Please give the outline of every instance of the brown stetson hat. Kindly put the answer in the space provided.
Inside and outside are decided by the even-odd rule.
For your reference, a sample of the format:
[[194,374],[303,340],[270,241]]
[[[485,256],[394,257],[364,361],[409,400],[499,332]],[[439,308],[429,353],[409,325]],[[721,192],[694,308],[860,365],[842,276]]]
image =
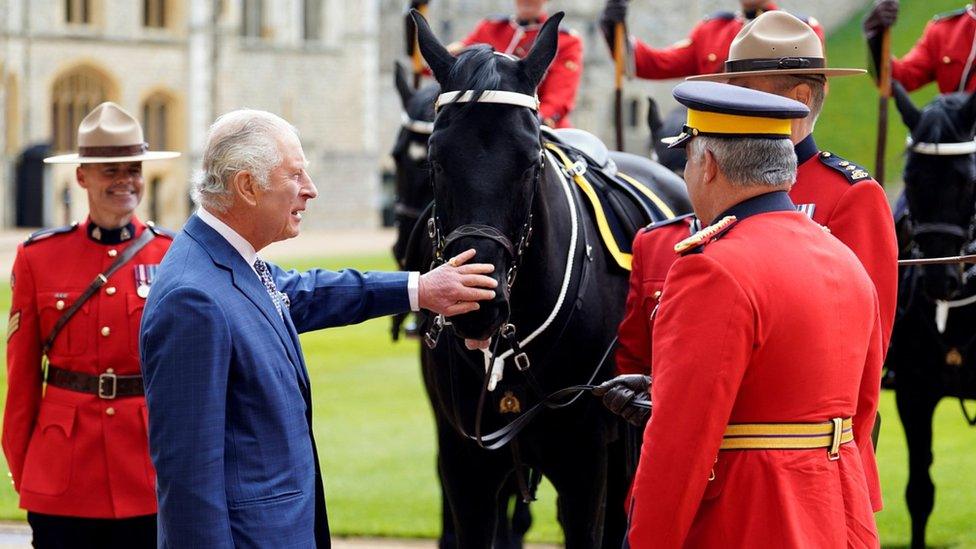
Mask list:
[[816,33],[810,26],[794,16],[780,10],[766,11],[743,27],[732,42],[723,73],[693,76],[687,80],[727,81],[731,78],[747,76],[796,75],[849,76],[867,73],[864,69],[844,68],[827,68],[822,44]]
[[78,152],[45,158],[43,162],[51,164],[75,164],[98,163],[131,162],[170,159],[180,156],[180,152],[168,151],[148,151],[148,145],[144,140],[142,128],[138,121],[114,102],[104,102],[98,106],[81,121],[78,131]]

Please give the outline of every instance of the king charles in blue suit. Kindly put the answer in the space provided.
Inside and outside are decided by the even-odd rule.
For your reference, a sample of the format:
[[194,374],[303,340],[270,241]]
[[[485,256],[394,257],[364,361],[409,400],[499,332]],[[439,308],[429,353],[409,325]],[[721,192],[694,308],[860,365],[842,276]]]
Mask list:
[[258,258],[256,252],[272,242],[297,235],[306,202],[318,194],[305,170],[306,161],[295,129],[283,120],[266,112],[244,110],[225,114],[212,126],[203,158],[203,175],[193,185],[202,206],[179,233],[160,267],[143,315],[140,344],[148,407],[150,450],[158,477],[159,547],[187,548],[258,547],[330,547],[322,477],[311,428],[312,408],[309,378],[297,334],[422,307],[454,316],[478,308],[477,300],[492,299],[497,281],[488,275],[492,265],[462,264],[473,256],[473,250],[426,274],[312,270],[304,273],[283,270]]

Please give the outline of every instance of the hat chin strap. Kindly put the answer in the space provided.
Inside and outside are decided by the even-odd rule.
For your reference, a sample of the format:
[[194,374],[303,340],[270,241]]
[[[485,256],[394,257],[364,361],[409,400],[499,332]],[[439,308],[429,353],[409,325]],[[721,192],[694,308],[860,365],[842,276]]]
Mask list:
[[920,154],[936,156],[949,156],[964,155],[976,153],[976,140],[952,143],[940,143],[914,142],[909,135],[906,139],[907,148],[912,151]]
[[504,104],[529,108],[534,111],[538,111],[540,102],[537,96],[508,91],[494,90],[485,90],[480,97],[475,98],[477,93],[473,91],[460,92],[456,91],[446,92],[439,95],[435,103],[435,111],[449,104],[473,102],[483,103]]

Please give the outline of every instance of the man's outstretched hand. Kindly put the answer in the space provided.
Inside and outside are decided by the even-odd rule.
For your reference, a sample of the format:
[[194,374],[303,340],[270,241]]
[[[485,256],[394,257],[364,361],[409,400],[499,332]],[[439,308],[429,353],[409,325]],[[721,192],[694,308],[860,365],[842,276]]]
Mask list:
[[463,314],[477,310],[480,306],[478,302],[494,299],[497,281],[486,275],[494,271],[493,264],[466,264],[476,253],[474,249],[469,249],[454,257],[445,263],[419,277],[418,302],[420,307],[449,317]]
[[651,414],[651,409],[634,405],[636,399],[645,397],[649,400],[649,389],[651,385],[651,377],[638,374],[626,374],[610,379],[593,389],[592,393],[596,396],[601,398],[604,405],[612,412],[622,417],[636,427],[643,428]]

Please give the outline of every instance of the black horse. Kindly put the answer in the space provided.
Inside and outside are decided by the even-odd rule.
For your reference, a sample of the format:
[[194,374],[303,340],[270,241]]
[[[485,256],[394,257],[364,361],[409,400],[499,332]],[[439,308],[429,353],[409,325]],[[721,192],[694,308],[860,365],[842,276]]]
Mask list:
[[[440,262],[470,247],[477,251],[476,261],[494,263],[499,296],[475,312],[449,319],[437,318],[426,324],[429,347],[422,358],[426,385],[433,401],[438,434],[440,475],[454,519],[459,546],[467,548],[491,548],[497,519],[498,497],[509,477],[518,479],[521,491],[530,492],[537,471],[549,479],[557,490],[559,515],[568,548],[618,547],[624,534],[624,464],[610,459],[619,424],[596,399],[574,398],[541,408],[530,408],[556,389],[607,379],[613,366],[604,359],[622,314],[628,273],[615,265],[601,246],[597,225],[588,214],[579,190],[564,176],[556,157],[547,152],[532,97],[556,52],[559,13],[547,20],[528,55],[520,61],[477,46],[453,57],[434,36],[426,22],[415,13],[420,47],[443,91],[429,144],[429,158],[434,197],[425,258]],[[480,446],[506,441],[482,434],[511,424],[515,418],[529,418],[502,451],[488,451]],[[465,349],[488,342],[485,352]]]
[[[925,548],[925,525],[933,509],[935,488],[929,474],[932,457],[932,419],[935,407],[943,396],[958,397],[966,414],[964,399],[976,396],[976,275],[958,264],[901,267],[898,309],[886,365],[888,369],[886,382],[894,382],[898,412],[904,427],[909,451],[909,480],[905,493],[912,522],[912,548]],[[912,103],[904,89],[895,84],[896,104],[904,122],[911,132],[904,175],[908,213],[899,224],[903,258],[926,258],[954,256],[973,248],[976,205],[976,96],[958,93],[940,96],[920,111]],[[970,424],[976,424],[976,419],[967,415]]]
[[[434,103],[440,92],[439,84],[433,83],[416,90],[410,86],[406,69],[399,63],[395,63],[395,84],[403,109],[402,123],[391,154],[396,166],[396,195],[395,210],[397,235],[392,252],[400,268],[406,270],[419,270],[425,267],[413,258],[408,257],[411,236],[418,238],[414,233],[420,218],[428,214],[433,198],[427,158],[428,138],[432,132],[434,116]],[[521,549],[524,536],[532,522],[528,504],[517,497],[517,487],[511,481],[505,492],[511,497],[499,497],[498,519],[494,545],[495,549]],[[454,549],[457,545],[453,520],[445,494],[442,489],[442,528],[439,543],[440,549]],[[394,341],[398,339],[406,315],[395,315],[393,319],[392,333]],[[407,334],[413,333],[414,328],[408,323]],[[508,512],[510,502],[513,510]]]

